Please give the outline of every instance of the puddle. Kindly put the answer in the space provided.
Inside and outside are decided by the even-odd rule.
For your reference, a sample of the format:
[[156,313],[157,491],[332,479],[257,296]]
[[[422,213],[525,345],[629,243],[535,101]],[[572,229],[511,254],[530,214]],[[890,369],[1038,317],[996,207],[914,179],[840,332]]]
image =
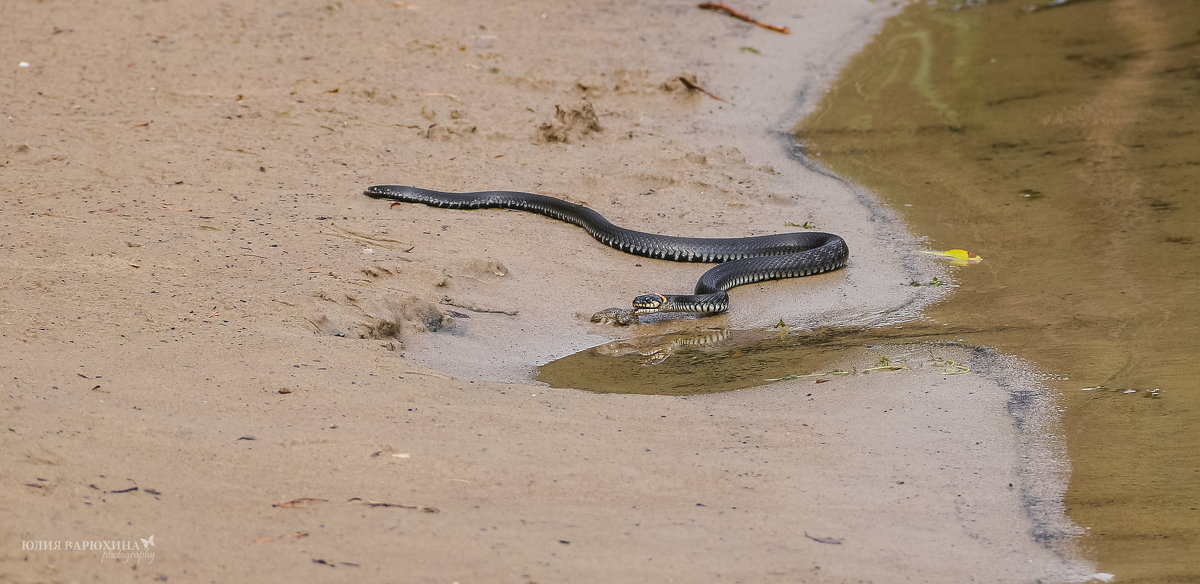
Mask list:
[[721,392],[766,385],[776,381],[806,378],[827,380],[848,375],[879,373],[906,368],[915,363],[932,367],[944,374],[966,373],[966,368],[941,356],[936,342],[920,343],[924,340],[945,339],[950,332],[943,327],[921,328],[917,324],[863,330],[830,328],[796,332],[778,329],[771,331],[753,330],[701,329],[613,342],[562,358],[540,367],[537,379],[554,387],[568,387],[602,393],[622,393],[668,395],[689,395]]
[[1073,521],[1088,529],[1084,547],[1101,569],[1124,581],[1184,581],[1200,576],[1200,385],[1195,372],[1200,325],[1200,116],[1200,5],[1192,0],[1116,0],[1100,2],[975,2],[912,3],[853,61],[816,111],[797,130],[808,157],[880,194],[933,249],[964,248],[983,256],[984,262],[955,270],[956,292],[926,313],[935,324],[955,328],[968,344],[990,346],[1028,359],[1056,376],[1072,473],[1066,504]]

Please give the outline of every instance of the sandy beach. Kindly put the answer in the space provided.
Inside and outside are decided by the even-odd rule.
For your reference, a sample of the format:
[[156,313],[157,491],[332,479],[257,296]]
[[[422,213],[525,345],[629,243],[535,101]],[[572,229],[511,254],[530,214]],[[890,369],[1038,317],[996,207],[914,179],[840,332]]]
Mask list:
[[[799,160],[787,133],[897,6],[827,0],[737,7],[792,34],[779,34],[688,3],[436,2],[165,2],[11,3],[0,9],[0,125],[0,390],[0,580],[23,582],[359,580],[413,582],[1068,582],[1088,579],[1060,503],[1066,475],[1054,406],[1027,365],[982,349],[955,345],[890,347],[905,370],[788,381],[733,392],[687,397],[598,394],[533,382],[536,366],[603,343],[701,326],[736,329],[902,326],[946,289],[908,284],[953,275],[917,253],[921,243],[868,193]],[[622,328],[592,324],[589,315],[648,291],[688,293],[703,267],[637,258],[601,245],[575,226],[512,210],[462,212],[374,200],[360,194],[372,184],[405,184],[450,191],[504,189],[536,192],[586,204],[620,225],[661,234],[732,237],[776,233],[805,222],[847,238],[850,265],[831,274],[739,287],[728,315]],[[937,366],[947,360],[968,365],[967,374]]]

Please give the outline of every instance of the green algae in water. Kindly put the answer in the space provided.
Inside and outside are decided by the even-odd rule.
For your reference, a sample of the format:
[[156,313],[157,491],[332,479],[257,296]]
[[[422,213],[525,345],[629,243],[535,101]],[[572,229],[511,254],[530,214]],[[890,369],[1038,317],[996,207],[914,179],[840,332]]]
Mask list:
[[853,61],[814,113],[796,131],[810,157],[881,195],[936,249],[963,248],[983,255],[986,262],[956,271],[957,291],[926,314],[937,323],[957,328],[968,343],[992,346],[1029,359],[1062,377],[1052,385],[1064,395],[1063,423],[1073,470],[1066,502],[1072,519],[1088,529],[1084,550],[1122,582],[1181,581],[1200,577],[1200,378],[1195,372],[1200,323],[1200,134],[1200,3],[1186,0],[1053,3],[976,2],[922,3],[909,6]]

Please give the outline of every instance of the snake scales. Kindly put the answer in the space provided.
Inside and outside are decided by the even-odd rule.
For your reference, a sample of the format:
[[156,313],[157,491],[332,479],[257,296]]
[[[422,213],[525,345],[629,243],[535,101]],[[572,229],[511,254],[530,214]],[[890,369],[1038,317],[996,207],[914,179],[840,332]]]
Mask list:
[[365,189],[364,194],[370,197],[456,209],[506,208],[536,213],[580,226],[598,241],[627,253],[663,260],[718,263],[702,275],[691,295],[644,294],[633,299],[633,309],[609,309],[597,313],[593,320],[628,324],[637,321],[637,316],[658,312],[684,312],[705,315],[725,312],[729,305],[727,290],[737,286],[767,280],[800,277],[834,270],[846,264],[849,252],[846,242],[837,235],[818,232],[798,232],[739,238],[702,238],[680,237],[639,232],[614,225],[597,212],[584,206],[548,196],[512,191],[487,191],[467,193],[451,193],[397,185],[376,185]]

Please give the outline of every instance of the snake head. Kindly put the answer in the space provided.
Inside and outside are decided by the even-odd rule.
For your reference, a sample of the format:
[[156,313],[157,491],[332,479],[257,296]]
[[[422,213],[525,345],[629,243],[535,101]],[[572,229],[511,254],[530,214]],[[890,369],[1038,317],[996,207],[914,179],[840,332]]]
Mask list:
[[646,314],[665,311],[669,311],[670,304],[666,296],[659,294],[645,294],[636,297],[633,301],[633,312],[637,314]]

